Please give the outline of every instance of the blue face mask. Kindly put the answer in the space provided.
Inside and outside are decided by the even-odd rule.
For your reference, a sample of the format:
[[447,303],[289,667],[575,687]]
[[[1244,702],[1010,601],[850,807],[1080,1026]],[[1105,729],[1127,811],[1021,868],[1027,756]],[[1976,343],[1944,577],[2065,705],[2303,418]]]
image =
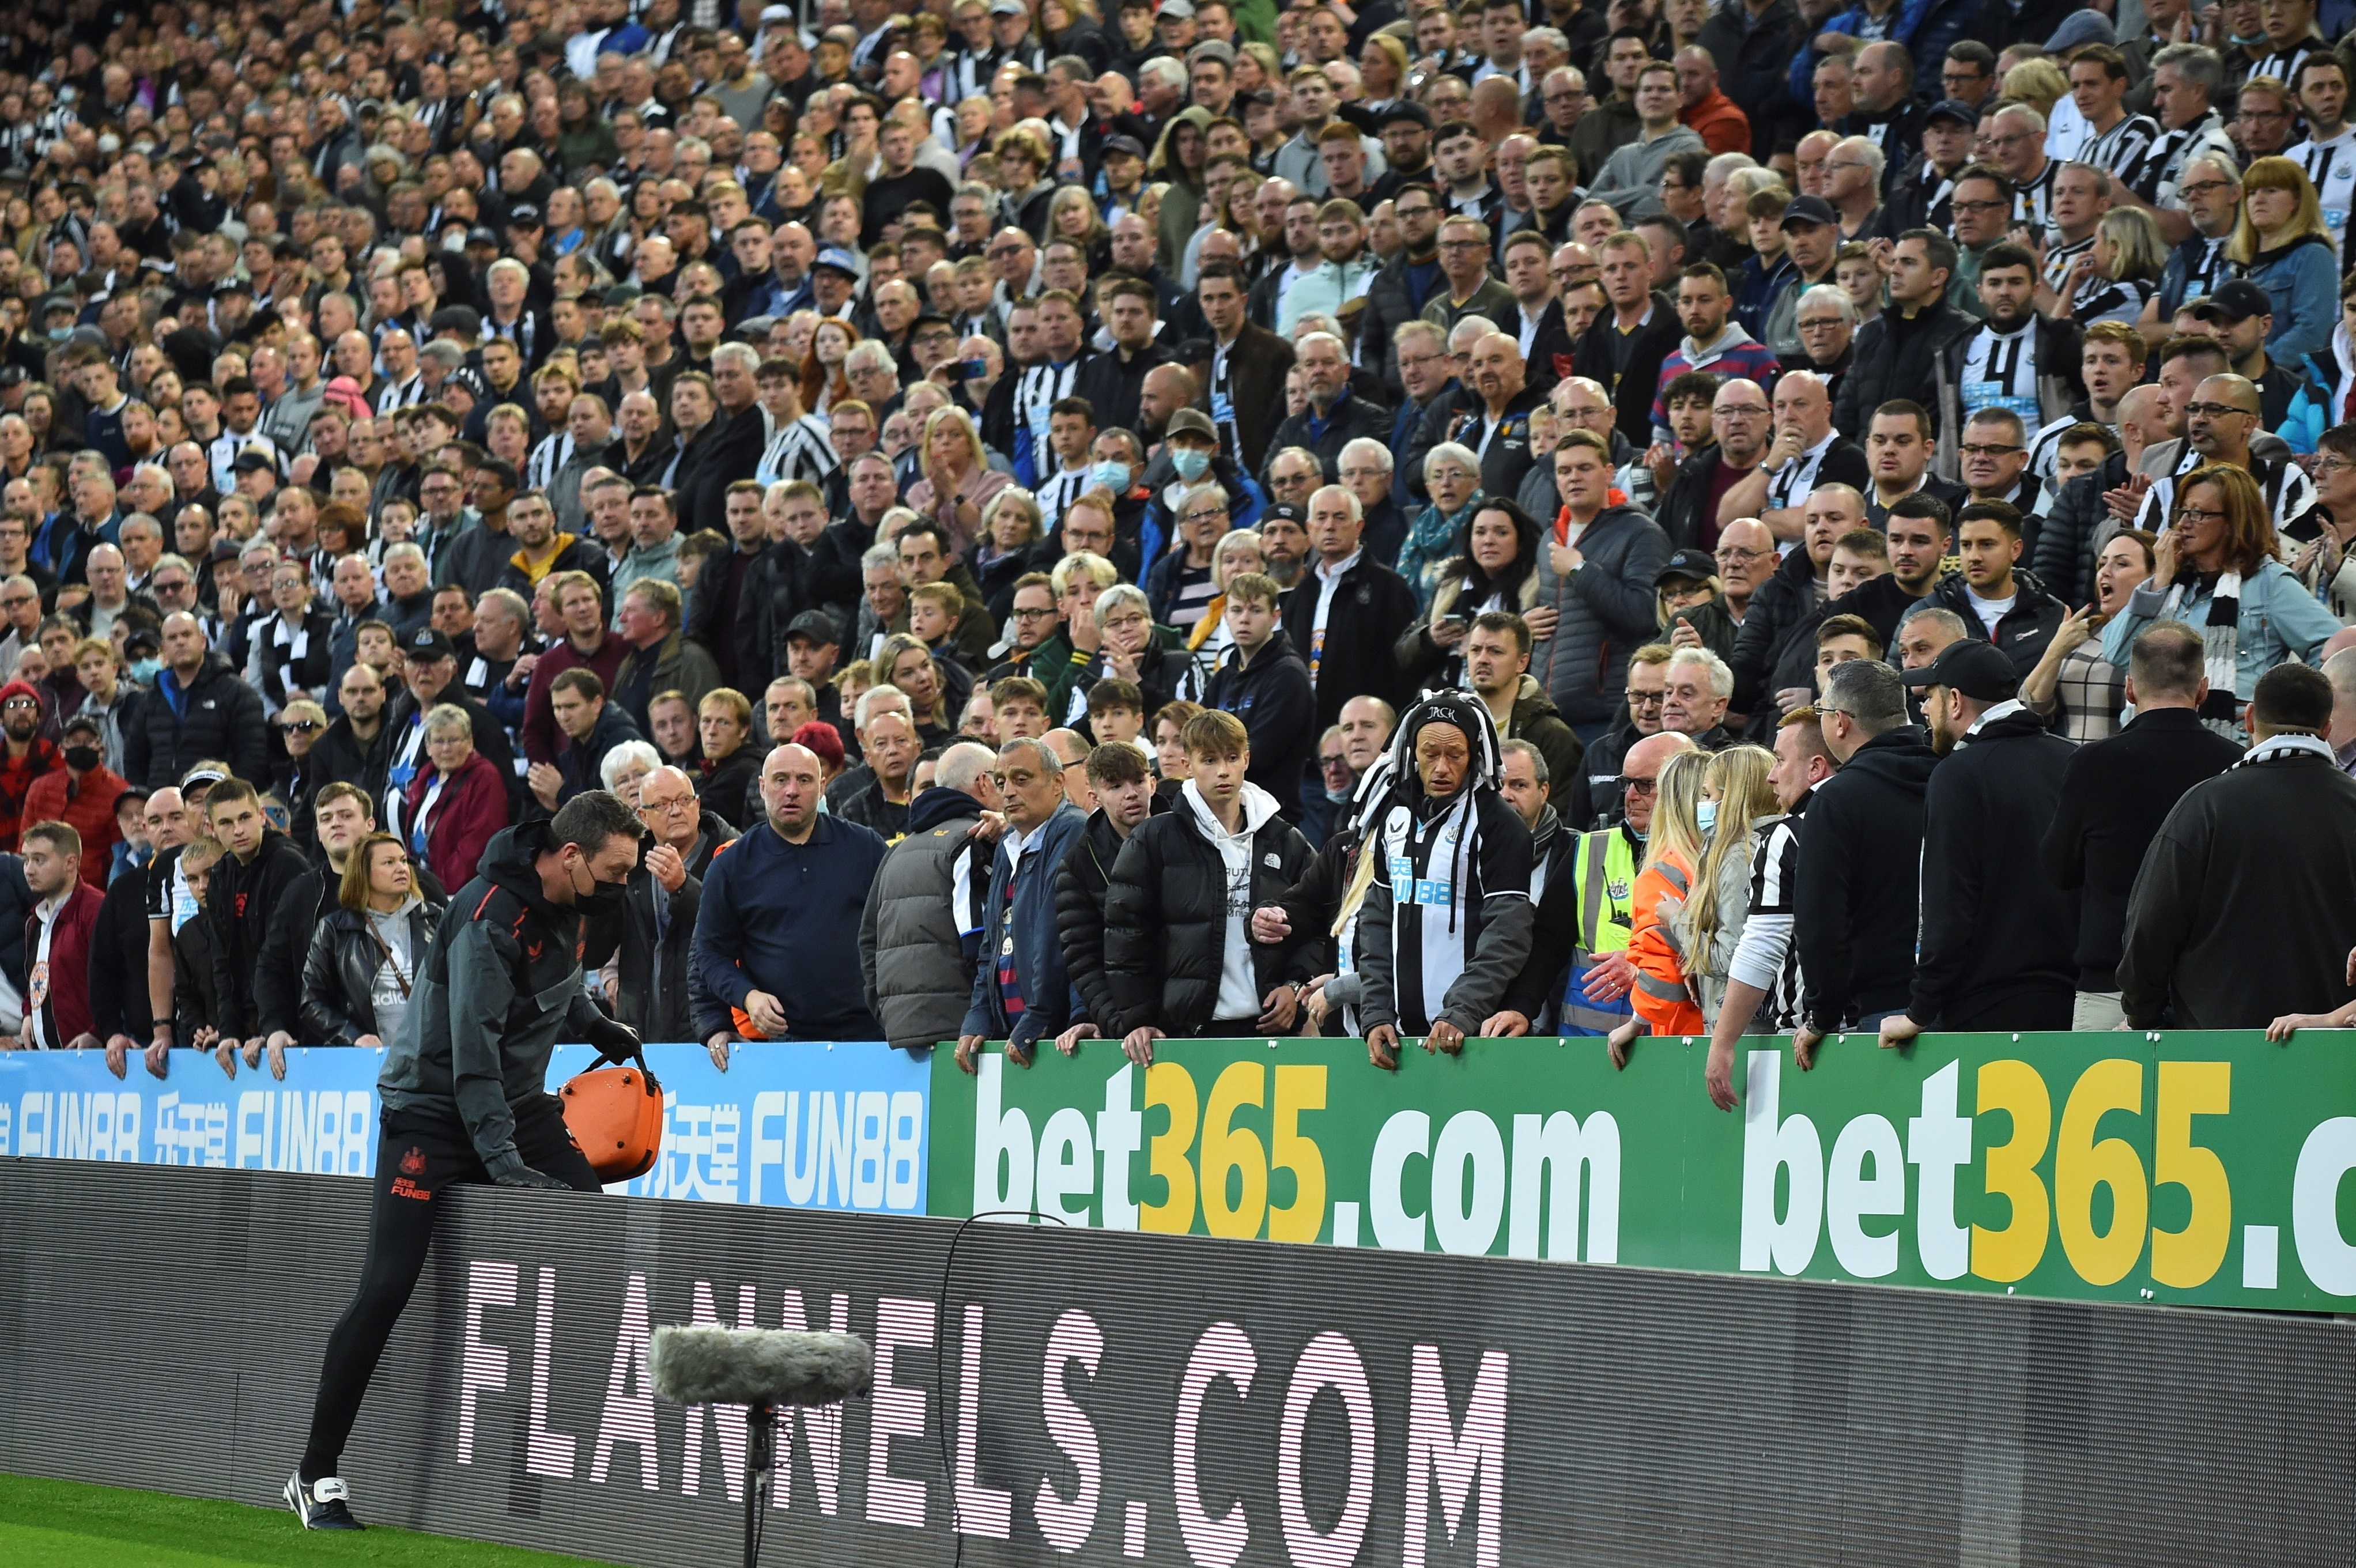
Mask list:
[[1717,818],[1718,802],[1705,800],[1697,805],[1697,822],[1701,832],[1706,835],[1713,833]]
[[152,686],[159,676],[163,667],[160,658],[151,657],[134,661],[130,667],[129,673],[134,679],[141,684]]
[[1180,479],[1190,484],[1199,480],[1210,466],[1210,453],[1200,450],[1173,448],[1171,452],[1173,465]]
[[1112,462],[1101,462],[1095,464],[1090,471],[1090,485],[1112,490],[1117,496],[1125,495],[1130,487],[1130,471],[1125,464]]

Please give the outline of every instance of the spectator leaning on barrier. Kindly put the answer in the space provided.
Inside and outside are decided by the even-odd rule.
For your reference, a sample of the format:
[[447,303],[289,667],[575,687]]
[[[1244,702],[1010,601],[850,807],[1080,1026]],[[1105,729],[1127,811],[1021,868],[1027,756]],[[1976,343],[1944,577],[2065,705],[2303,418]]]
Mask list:
[[1311,977],[1290,942],[1272,946],[1252,941],[1248,913],[1298,880],[1311,857],[1306,842],[1280,815],[1280,801],[1248,781],[1249,739],[1242,720],[1214,709],[1190,717],[1181,737],[1192,773],[1170,812],[1139,826],[1123,844],[1106,891],[1104,950],[1107,987],[1115,1016],[1093,1020],[1103,1034],[1121,1039],[1131,1060],[1150,1064],[1157,1039],[1290,1032],[1298,1013],[1300,987]]
[[730,824],[700,805],[688,775],[676,766],[657,767],[639,782],[637,813],[649,839],[639,866],[632,871],[623,894],[623,936],[608,966],[607,992],[619,1020],[648,1040],[676,1041],[695,1039],[692,1006],[692,946],[704,873],[735,836]]
[[217,1019],[225,1051],[231,1040],[256,1049],[266,1042],[255,997],[264,936],[270,929],[284,893],[310,869],[301,850],[268,823],[254,786],[249,781],[231,777],[213,785],[206,804],[206,819],[226,852],[212,871],[208,918],[214,965]]
[[94,1033],[89,986],[90,955],[104,896],[80,876],[81,841],[75,828],[62,821],[38,820],[27,826],[23,837],[22,868],[25,882],[37,901],[25,920],[24,938],[27,974],[23,1021],[17,1039],[27,1049],[95,1048],[102,1043]]
[[1357,927],[1355,955],[1365,980],[1364,1020],[1369,1058],[1377,1067],[1393,1068],[1401,1034],[1424,1036],[1427,1051],[1455,1051],[1502,1008],[1508,988],[1529,957],[1535,913],[1529,891],[1532,854],[1529,828],[1497,793],[1498,740],[1485,709],[1470,694],[1444,693],[1425,699],[1403,717],[1392,742],[1393,803],[1368,829],[1373,874]]
[[1905,692],[1897,672],[1881,661],[1858,658],[1833,667],[1816,707],[1826,747],[1841,769],[1816,789],[1801,844],[1794,899],[1794,932],[1806,987],[1804,1015],[1794,1034],[1794,1060],[1807,1069],[1823,1037],[1839,1029],[1878,1029],[1883,1019],[1908,1005],[1920,909],[1918,891],[1925,790],[1936,761],[1920,729],[1906,723]]
[[416,990],[419,974],[444,912],[442,901],[427,901],[418,887],[407,849],[391,834],[367,834],[350,849],[337,886],[336,907],[313,929],[303,973],[301,1019],[305,1044],[380,1048],[397,1033]]
[[2118,976],[2126,1023],[2133,1029],[2246,1029],[2263,1027],[2279,1015],[2334,1014],[2351,1000],[2350,958],[2356,946],[2356,782],[2341,770],[2325,739],[2332,707],[2330,682],[2320,671],[2294,664],[2277,666],[2260,677],[2246,715],[2253,747],[2233,768],[2186,791],[2167,816],[2146,856],[2130,897]]
[[1042,1040],[1060,1038],[1076,1011],[1056,924],[1055,883],[1061,864],[1087,823],[1087,815],[1066,798],[1064,765],[1044,740],[1014,740],[1001,749],[994,774],[1002,796],[1006,826],[991,865],[978,963],[957,1049],[959,1065],[972,1072],[980,1044],[987,1038],[1005,1039],[1009,1056],[1027,1062]]
[[989,746],[971,741],[953,744],[938,758],[933,783],[910,802],[906,835],[889,849],[868,891],[860,924],[859,951],[867,1004],[888,1043],[919,1055],[959,1035],[971,1002],[998,827],[985,813],[998,804],[999,793],[991,777],[998,763]]
[[2197,628],[2164,620],[2147,628],[2132,644],[2125,693],[2136,715],[2117,734],[2078,749],[2068,765],[2040,855],[2053,885],[2078,894],[2077,986],[2071,1029],[2081,1030],[2109,1029],[2123,1020],[2117,975],[2128,899],[2149,848],[2169,812],[2189,789],[2234,765],[2243,750],[2202,723],[2198,712],[2208,691],[2204,644]]
[[1918,942],[1912,998],[1904,1013],[1884,1020],[1881,1043],[1900,1046],[1931,1027],[1949,1031],[2061,1029],[2070,1027],[2078,902],[2051,881],[2035,850],[2057,812],[2063,774],[2076,752],[2019,702],[2013,661],[1992,644],[1967,637],[1903,678],[1908,688],[1920,691],[1933,751],[1943,756],[1925,790]]
[[1123,845],[1155,807],[1154,783],[1142,751],[1131,742],[1107,742],[1093,749],[1085,763],[1087,782],[1098,804],[1067,849],[1055,876],[1056,921],[1066,974],[1074,991],[1078,1016],[1057,1040],[1058,1048],[1069,1051],[1079,1039],[1098,1037],[1116,1012],[1105,969],[1104,907],[1108,880]]
[[872,830],[820,812],[823,772],[819,758],[805,746],[788,744],[775,748],[764,762],[761,784],[766,821],[741,837],[706,876],[696,931],[694,956],[706,997],[696,1032],[716,1051],[734,1040],[873,1040],[881,1034],[861,984],[856,944],[864,903],[887,847]]

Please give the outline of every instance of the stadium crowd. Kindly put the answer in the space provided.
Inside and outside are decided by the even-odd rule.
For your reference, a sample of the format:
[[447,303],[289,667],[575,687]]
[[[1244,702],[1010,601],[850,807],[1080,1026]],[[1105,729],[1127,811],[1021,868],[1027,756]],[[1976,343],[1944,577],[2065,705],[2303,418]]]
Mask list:
[[862,1039],[975,1052],[1200,1035],[1358,1034],[1376,1065],[1484,1034],[1708,1035],[1720,1104],[1741,1034],[1873,1031],[2344,1025],[2356,978],[2356,277],[2343,246],[2356,185],[2349,0],[1522,0],[1088,1],[447,0],[69,5],[0,32],[0,1023],[21,1046],[243,1057],[393,1036],[447,899],[523,825],[602,787],[637,811],[647,846],[621,908],[590,919],[584,983],[612,1016],[659,1040]]

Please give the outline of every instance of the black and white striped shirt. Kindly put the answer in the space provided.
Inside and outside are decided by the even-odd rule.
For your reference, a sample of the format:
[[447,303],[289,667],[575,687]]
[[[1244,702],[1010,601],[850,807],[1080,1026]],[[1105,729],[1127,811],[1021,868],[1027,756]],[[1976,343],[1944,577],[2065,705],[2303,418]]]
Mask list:
[[1754,986],[1766,993],[1754,1019],[1771,1033],[1787,1032],[1803,1021],[1804,992],[1797,948],[1794,937],[1794,901],[1804,796],[1800,808],[1761,827],[1753,852],[1750,906],[1730,971],[1730,979]]
[[546,490],[552,485],[558,474],[573,458],[575,443],[569,432],[559,430],[542,438],[529,453],[525,465],[524,483],[526,488]]
[[2012,221],[2036,229],[2048,227],[2051,221],[2053,187],[2062,165],[2057,161],[2049,159],[2040,174],[2033,180],[2017,185]]
[[1062,512],[1090,486],[1091,466],[1084,464],[1080,469],[1060,469],[1035,487],[1034,496],[1041,509],[1043,534],[1051,534],[1058,526]]
[[2128,114],[2106,132],[2092,135],[2082,144],[2074,161],[2099,166],[2122,182],[2133,185],[2162,134],[2158,123],[2147,115]]
[[765,485],[781,481],[805,480],[822,485],[840,465],[826,421],[808,413],[781,428],[775,426],[775,416],[764,409],[764,418],[771,422],[772,432],[754,477]]
[[413,371],[409,378],[399,383],[386,383],[380,389],[375,400],[375,411],[380,416],[391,413],[398,410],[422,404],[425,400],[425,389],[421,374]]

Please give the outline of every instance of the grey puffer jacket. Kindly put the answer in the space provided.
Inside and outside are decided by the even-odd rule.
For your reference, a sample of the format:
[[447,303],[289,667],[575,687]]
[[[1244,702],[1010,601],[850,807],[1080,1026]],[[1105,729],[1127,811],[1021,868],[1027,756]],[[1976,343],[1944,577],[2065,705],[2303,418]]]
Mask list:
[[1655,579],[1670,554],[1669,538],[1643,511],[1621,505],[1602,510],[1579,540],[1583,565],[1566,578],[1553,569],[1553,528],[1545,528],[1538,557],[1538,606],[1555,608],[1559,618],[1551,637],[1535,646],[1529,670],[1545,687],[1565,720],[1575,726],[1620,718],[1630,654],[1638,646],[1659,639]]
[[[934,786],[911,804],[907,836],[890,850],[877,871],[863,910],[858,941],[868,1008],[882,1023],[884,1038],[892,1046],[918,1051],[958,1038],[973,991],[981,902],[987,898],[994,841],[977,837],[982,807],[963,792]],[[960,885],[977,923],[969,942],[957,914]],[[960,882],[959,858],[970,853],[972,859]]]

